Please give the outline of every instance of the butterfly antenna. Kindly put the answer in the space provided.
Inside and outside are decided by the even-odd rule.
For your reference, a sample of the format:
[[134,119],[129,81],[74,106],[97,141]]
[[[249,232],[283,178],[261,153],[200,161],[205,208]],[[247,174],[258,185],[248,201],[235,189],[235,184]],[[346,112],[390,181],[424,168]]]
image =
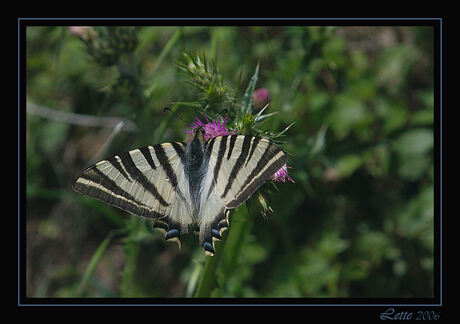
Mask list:
[[163,110],[164,112],[169,111],[175,116],[182,121],[187,125],[188,125],[188,122],[186,121],[178,114],[169,107],[164,107]]
[[225,108],[223,109],[222,109],[220,113],[217,115],[220,116],[227,115],[228,114],[228,110]]

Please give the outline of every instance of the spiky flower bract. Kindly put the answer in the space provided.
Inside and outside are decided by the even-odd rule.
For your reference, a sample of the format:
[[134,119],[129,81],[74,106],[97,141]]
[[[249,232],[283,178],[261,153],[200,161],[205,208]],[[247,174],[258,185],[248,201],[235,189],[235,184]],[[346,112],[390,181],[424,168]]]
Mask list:
[[210,110],[216,111],[231,99],[230,89],[223,81],[223,79],[217,67],[212,64],[206,57],[204,54],[198,55],[193,55],[189,53],[183,53],[182,60],[176,62],[179,69],[193,87],[200,91],[202,95],[199,100],[205,111]]

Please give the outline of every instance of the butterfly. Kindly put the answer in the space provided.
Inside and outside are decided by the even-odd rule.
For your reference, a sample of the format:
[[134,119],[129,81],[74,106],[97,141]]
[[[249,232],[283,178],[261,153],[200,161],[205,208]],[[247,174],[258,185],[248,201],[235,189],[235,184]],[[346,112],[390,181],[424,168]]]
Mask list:
[[223,231],[229,227],[228,217],[230,210],[239,206],[249,199],[252,194],[286,164],[288,158],[280,146],[269,140],[256,136],[241,135],[233,134],[205,139],[205,132],[202,125],[194,129],[188,142],[171,142],[148,146],[122,153],[101,161],[85,169],[77,178],[73,185],[74,190],[126,211],[132,214],[153,219],[153,226],[163,232],[166,240],[175,241],[181,247],[180,236],[192,228],[199,232],[199,242],[207,255],[215,255],[214,239],[221,240]]

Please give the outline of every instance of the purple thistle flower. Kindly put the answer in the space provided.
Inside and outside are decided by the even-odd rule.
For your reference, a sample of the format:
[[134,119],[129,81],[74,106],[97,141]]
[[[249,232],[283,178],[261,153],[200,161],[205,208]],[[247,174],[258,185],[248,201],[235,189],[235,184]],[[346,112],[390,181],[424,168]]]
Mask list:
[[263,108],[269,103],[271,99],[269,90],[265,88],[261,88],[259,89],[254,91],[253,96],[253,102],[254,108],[257,112]]
[[98,34],[94,28],[90,26],[69,26],[68,29],[70,34],[79,37],[84,41],[89,41],[97,37],[99,35]]
[[204,113],[203,115],[206,120],[206,123],[202,122],[198,117],[195,117],[195,121],[191,123],[191,130],[186,130],[191,136],[197,128],[202,127],[205,132],[204,136],[205,140],[208,140],[215,137],[219,136],[232,135],[236,133],[236,130],[230,132],[226,127],[227,117],[223,118],[222,124],[220,117],[215,121],[210,121]]
[[269,179],[271,180],[279,182],[284,182],[287,180],[293,183],[295,183],[294,181],[288,174],[287,168],[288,168],[286,164],[285,164]]

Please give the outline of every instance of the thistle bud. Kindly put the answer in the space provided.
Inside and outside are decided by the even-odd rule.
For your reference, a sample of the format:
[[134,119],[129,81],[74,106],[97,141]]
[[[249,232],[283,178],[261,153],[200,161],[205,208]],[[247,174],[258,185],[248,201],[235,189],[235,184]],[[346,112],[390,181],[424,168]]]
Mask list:
[[273,209],[272,209],[264,195],[259,191],[258,191],[256,196],[257,198],[257,200],[256,200],[259,204],[261,208],[261,213],[265,218],[273,212]]
[[78,26],[73,26],[68,28],[70,33],[81,38],[85,44],[90,54],[99,65],[106,66],[115,65],[118,61],[121,54],[131,52],[136,48],[138,41],[134,27],[100,27]]
[[97,36],[97,34],[92,27],[88,26],[70,26],[69,29],[69,33],[72,35],[79,37],[84,41],[86,41],[93,37]]
[[135,27],[131,26],[127,26],[123,27],[117,27],[107,28],[108,34],[110,41],[110,45],[113,49],[117,50],[122,53],[130,53],[134,51],[138,44],[138,40],[136,32]]

